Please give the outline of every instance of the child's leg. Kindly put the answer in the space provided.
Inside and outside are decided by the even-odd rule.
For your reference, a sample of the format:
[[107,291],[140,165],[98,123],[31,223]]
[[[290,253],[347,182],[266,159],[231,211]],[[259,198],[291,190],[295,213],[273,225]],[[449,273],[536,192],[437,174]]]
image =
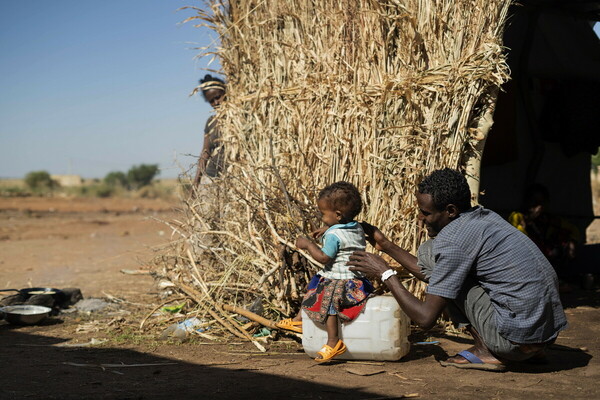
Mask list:
[[[338,343],[339,339],[338,324],[338,319],[336,314],[329,314],[325,322],[325,325],[328,336],[328,339],[326,345],[334,349]],[[324,358],[321,352],[319,352],[317,357],[315,360],[318,362]],[[344,350],[337,354],[342,354],[345,350]],[[327,360],[331,358],[331,356],[327,356]]]
[[328,336],[327,345],[331,347],[335,347],[339,340],[338,323],[338,319],[337,315],[328,315],[326,322],[326,329]]

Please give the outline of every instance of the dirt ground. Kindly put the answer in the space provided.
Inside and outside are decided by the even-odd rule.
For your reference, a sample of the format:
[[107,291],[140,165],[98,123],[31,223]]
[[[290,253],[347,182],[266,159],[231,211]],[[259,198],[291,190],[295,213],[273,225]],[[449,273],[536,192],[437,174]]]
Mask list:
[[[84,399],[88,398],[119,399],[203,398],[208,399],[258,398],[263,399],[389,399],[407,397],[430,399],[528,399],[537,398],[600,399],[599,379],[600,375],[600,296],[598,285],[590,292],[579,289],[562,296],[570,326],[548,352],[550,363],[542,365],[512,365],[508,372],[496,373],[440,367],[438,361],[470,346],[468,337],[444,334],[440,329],[424,332],[414,329],[410,339],[413,345],[409,354],[398,362],[341,362],[330,365],[317,365],[303,353],[301,345],[291,337],[267,344],[268,352],[262,353],[249,343],[215,343],[198,337],[184,343],[160,340],[156,329],[139,331],[142,319],[162,302],[154,282],[150,276],[125,274],[120,271],[143,269],[147,261],[169,241],[170,229],[161,222],[177,216],[172,204],[161,200],[103,199],[59,199],[18,198],[0,200],[0,289],[33,287],[80,288],[86,298],[101,298],[112,303],[108,309],[93,314],[65,313],[48,319],[40,325],[21,327],[0,321],[0,399]],[[600,226],[597,220],[589,235],[600,242]],[[427,345],[413,344],[425,340],[440,343]]]

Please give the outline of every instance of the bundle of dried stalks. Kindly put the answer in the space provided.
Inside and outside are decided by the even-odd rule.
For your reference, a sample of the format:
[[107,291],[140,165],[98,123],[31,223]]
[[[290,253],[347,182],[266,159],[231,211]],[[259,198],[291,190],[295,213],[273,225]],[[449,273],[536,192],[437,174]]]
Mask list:
[[[489,124],[485,123],[494,107],[496,89],[508,77],[500,40],[510,1],[504,0],[386,0],[323,0],[317,1],[295,0],[216,0],[189,19],[212,27],[220,37],[220,46],[212,53],[218,57],[228,81],[228,99],[218,110],[217,117],[228,162],[226,171],[211,185],[186,202],[185,214],[174,229],[182,239],[174,244],[171,253],[163,255],[156,266],[156,274],[172,281],[210,313],[231,325],[219,304],[246,304],[261,295],[268,316],[290,315],[297,310],[306,282],[316,269],[314,262],[295,250],[294,238],[319,226],[314,199],[319,189],[340,179],[354,183],[362,193],[365,207],[359,218],[374,224],[398,244],[414,252],[425,236],[418,226],[414,190],[423,175],[444,166],[466,169],[471,159],[475,160]],[[411,282],[411,290],[419,294],[423,288]]]

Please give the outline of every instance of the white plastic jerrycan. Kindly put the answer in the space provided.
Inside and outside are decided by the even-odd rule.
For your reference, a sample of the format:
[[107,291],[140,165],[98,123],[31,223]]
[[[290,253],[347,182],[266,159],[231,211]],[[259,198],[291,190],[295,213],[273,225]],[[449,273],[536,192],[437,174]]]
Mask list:
[[[345,360],[398,360],[407,354],[411,348],[408,339],[410,332],[410,320],[401,309],[392,295],[383,295],[369,298],[363,311],[354,321],[344,324],[340,324],[339,333],[340,338],[347,347],[347,352],[334,358]],[[324,324],[315,323],[302,311],[303,328],[302,341],[304,350],[309,356],[314,358],[327,341],[327,333]]]

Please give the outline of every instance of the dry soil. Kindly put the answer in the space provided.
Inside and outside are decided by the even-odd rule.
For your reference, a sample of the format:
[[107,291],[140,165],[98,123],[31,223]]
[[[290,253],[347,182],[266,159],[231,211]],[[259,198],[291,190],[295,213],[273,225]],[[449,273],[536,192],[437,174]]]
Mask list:
[[[512,365],[508,372],[497,373],[441,367],[437,362],[471,345],[468,337],[446,334],[440,329],[424,332],[414,329],[410,339],[413,345],[409,354],[400,361],[367,363],[343,362],[330,365],[316,365],[291,337],[266,344],[268,351],[262,354],[253,345],[238,342],[220,343],[195,338],[183,343],[159,340],[157,327],[139,331],[142,318],[162,302],[154,282],[150,276],[123,274],[121,270],[143,270],[147,261],[169,241],[170,229],[160,221],[178,217],[172,203],[158,200],[104,199],[0,199],[0,289],[35,287],[79,287],[86,298],[101,298],[111,303],[109,309],[93,314],[65,313],[48,319],[40,325],[23,327],[0,321],[0,399],[151,399],[174,398],[229,399],[239,398],[278,399],[385,399],[408,397],[428,399],[535,399],[539,398],[578,399],[599,399],[600,364],[596,356],[600,355],[600,293],[578,289],[562,297],[571,326],[548,352],[549,363],[540,365]],[[415,345],[421,341],[439,341],[439,344]],[[591,237],[598,237],[598,226],[594,225]]]

